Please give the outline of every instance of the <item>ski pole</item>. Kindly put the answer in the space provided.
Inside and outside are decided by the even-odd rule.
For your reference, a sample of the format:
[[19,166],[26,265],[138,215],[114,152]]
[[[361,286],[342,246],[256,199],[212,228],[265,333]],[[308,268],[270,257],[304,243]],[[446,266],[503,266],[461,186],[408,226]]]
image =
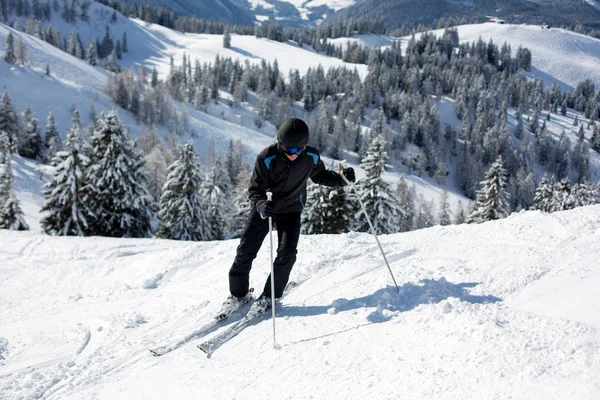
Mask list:
[[[274,348],[279,349],[280,347],[276,341],[275,315],[275,286],[274,282],[275,278],[274,269],[273,248],[272,227],[272,217],[269,217],[269,227],[270,249],[271,277],[271,299],[272,303],[271,306],[272,310],[273,332]],[[272,192],[268,191],[266,193],[267,197],[267,201],[272,201]]]
[[372,234],[375,238],[380,250],[391,276],[395,286],[399,293],[400,291],[393,273],[386,256],[375,230],[370,218],[369,217],[366,208],[359,195],[353,182],[350,182],[344,175],[343,171],[346,167],[346,161],[342,160],[339,164],[339,170],[340,174],[345,182],[352,187],[353,190],[360,203],[362,210],[369,225]]

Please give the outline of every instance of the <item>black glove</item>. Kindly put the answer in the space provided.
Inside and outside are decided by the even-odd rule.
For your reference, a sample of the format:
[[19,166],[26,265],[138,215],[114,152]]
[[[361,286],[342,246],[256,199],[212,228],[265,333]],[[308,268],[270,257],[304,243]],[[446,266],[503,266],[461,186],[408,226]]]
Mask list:
[[351,167],[347,168],[344,168],[342,172],[344,176],[345,176],[347,180],[354,183],[356,179],[354,169]]
[[272,201],[267,201],[258,206],[258,210],[262,218],[264,219],[275,216],[275,203]]

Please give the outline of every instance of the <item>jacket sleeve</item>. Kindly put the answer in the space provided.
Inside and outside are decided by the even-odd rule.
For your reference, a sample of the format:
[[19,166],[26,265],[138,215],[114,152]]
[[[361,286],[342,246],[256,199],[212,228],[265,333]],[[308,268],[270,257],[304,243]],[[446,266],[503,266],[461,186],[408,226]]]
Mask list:
[[266,192],[268,188],[268,171],[265,164],[265,160],[259,155],[256,160],[254,170],[251,179],[249,190],[249,198],[252,203],[254,207],[258,209],[258,207],[266,202],[267,200]]
[[338,187],[345,186],[346,184],[342,177],[336,172],[332,170],[327,170],[323,162],[318,155],[318,160],[311,173],[310,179],[315,183],[326,186],[333,187]]

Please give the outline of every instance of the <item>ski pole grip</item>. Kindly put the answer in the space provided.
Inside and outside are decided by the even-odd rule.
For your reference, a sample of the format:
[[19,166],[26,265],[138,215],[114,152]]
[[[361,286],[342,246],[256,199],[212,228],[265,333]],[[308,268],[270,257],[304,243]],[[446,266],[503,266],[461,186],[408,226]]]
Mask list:
[[349,180],[346,177],[343,172],[346,167],[347,167],[346,160],[341,160],[338,165],[339,172],[346,184],[349,185],[351,184]]
[[267,201],[272,201],[272,199],[273,193],[269,191],[266,192],[267,197]]

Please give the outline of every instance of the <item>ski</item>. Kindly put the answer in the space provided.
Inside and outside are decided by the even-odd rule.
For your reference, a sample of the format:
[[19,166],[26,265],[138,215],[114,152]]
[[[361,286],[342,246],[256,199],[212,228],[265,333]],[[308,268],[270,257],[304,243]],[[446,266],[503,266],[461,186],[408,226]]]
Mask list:
[[247,327],[254,321],[260,320],[268,314],[264,314],[253,318],[249,318],[248,319],[246,315],[242,320],[238,321],[217,335],[210,339],[198,345],[198,348],[204,352],[210,357],[217,349],[237,335]]
[[206,323],[196,330],[192,332],[184,337],[167,345],[155,348],[148,350],[155,356],[161,356],[170,352],[177,349],[188,342],[197,337],[203,336],[209,333],[217,327],[226,321],[226,319],[220,319],[212,318],[214,319]]
[[[254,299],[245,304],[236,311],[229,315],[219,314],[215,316],[208,322],[203,325],[199,328],[182,338],[164,346],[150,349],[148,350],[155,356],[161,356],[179,348],[185,344],[196,338],[204,336],[210,333],[220,326],[226,323],[226,321],[231,320],[233,315],[243,316],[248,311],[251,304]],[[250,288],[250,292],[253,292],[254,288]]]
[[[253,323],[271,315],[272,313],[268,312],[262,315],[251,318],[246,314],[243,319],[235,323],[215,336],[197,346],[201,350],[210,358],[215,351],[230,340],[236,336],[242,331]],[[284,291],[284,296],[286,295],[291,291],[299,286],[299,284],[295,282],[289,282]]]

